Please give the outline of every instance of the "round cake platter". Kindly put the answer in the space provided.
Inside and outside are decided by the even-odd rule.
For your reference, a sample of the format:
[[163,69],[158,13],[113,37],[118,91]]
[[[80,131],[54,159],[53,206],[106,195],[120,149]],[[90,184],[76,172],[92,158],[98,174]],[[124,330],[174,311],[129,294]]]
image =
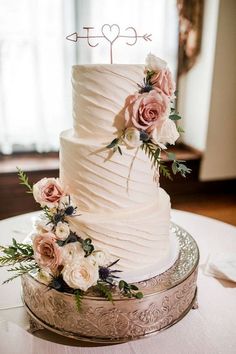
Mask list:
[[199,260],[199,252],[197,244],[190,234],[179,226],[172,223],[171,231],[175,233],[179,242],[179,257],[172,267],[162,274],[142,282],[136,283],[145,296],[141,299],[123,297],[118,292],[113,294],[114,304],[90,292],[83,297],[81,311],[77,310],[74,295],[59,292],[53,289],[49,290],[47,286],[41,283],[29,274],[22,276],[22,297],[30,319],[30,333],[43,329],[47,329],[67,337],[79,340],[100,343],[119,343],[146,337],[157,333],[175,324],[187,314],[191,308],[197,308],[197,276]]

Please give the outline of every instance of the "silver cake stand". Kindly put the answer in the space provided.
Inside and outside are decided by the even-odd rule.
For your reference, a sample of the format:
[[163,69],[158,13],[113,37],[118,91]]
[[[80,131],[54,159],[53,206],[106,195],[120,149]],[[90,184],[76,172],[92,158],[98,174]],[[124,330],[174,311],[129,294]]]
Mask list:
[[143,299],[127,298],[114,291],[114,305],[96,294],[90,293],[83,298],[81,311],[78,312],[73,295],[59,292],[44,285],[29,275],[22,276],[22,289],[25,306],[30,318],[31,332],[46,328],[61,335],[79,340],[101,343],[117,343],[142,338],[159,332],[171,326],[183,318],[191,308],[197,308],[197,275],[199,259],[199,252],[197,244],[190,234],[175,224],[172,224],[171,230],[177,234],[180,250],[178,259],[172,267],[160,275],[136,284],[144,295]]

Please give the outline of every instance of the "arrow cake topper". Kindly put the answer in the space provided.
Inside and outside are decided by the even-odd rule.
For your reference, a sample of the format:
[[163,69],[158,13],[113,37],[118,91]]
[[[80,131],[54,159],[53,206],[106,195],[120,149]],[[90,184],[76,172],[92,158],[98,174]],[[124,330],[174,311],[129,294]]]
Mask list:
[[[146,41],[152,41],[151,34],[147,34],[139,35],[134,27],[127,27],[124,34],[121,33],[120,28],[117,24],[104,24],[101,28],[101,33],[98,35],[94,35],[91,33],[94,27],[82,27],[86,31],[84,36],[79,35],[79,33],[75,32],[67,36],[66,39],[71,41],[76,42],[80,39],[87,39],[87,44],[91,47],[96,47],[101,43],[97,40],[100,39],[104,39],[109,42],[110,48],[110,63],[113,64],[113,44],[120,38],[126,38],[127,40],[126,45],[132,46],[136,44],[140,37]],[[93,39],[97,39],[95,43],[91,43]]]

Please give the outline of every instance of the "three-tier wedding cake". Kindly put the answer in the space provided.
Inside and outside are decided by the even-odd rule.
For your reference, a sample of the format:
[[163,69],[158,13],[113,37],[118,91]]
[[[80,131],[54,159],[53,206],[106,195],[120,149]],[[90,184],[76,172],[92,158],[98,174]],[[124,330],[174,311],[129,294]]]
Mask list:
[[[192,307],[196,298],[196,281],[199,256],[197,247],[191,236],[176,225],[170,225],[170,197],[159,185],[160,173],[169,178],[178,173],[185,177],[190,170],[171,153],[167,153],[167,147],[178,139],[179,133],[175,121],[181,119],[174,106],[175,92],[175,83],[166,62],[150,54],[145,65],[75,65],[72,71],[74,129],[62,132],[60,139],[60,178],[44,178],[32,186],[24,171],[18,169],[20,183],[25,185],[42,209],[42,213],[35,216],[32,234],[23,243],[13,240],[10,246],[0,246],[1,253],[0,264],[10,266],[15,273],[8,281],[22,274],[23,299],[33,323],[32,329],[45,328],[70,337],[92,341],[117,342],[138,338],[164,329],[180,320]],[[171,162],[171,173],[165,163],[164,154]]]
[[130,281],[139,281],[162,272],[172,265],[177,255],[175,237],[170,234],[170,199],[167,193],[160,187],[154,177],[150,159],[141,148],[124,147],[122,156],[118,153],[109,154],[106,146],[111,138],[124,129],[124,108],[126,104],[127,97],[138,89],[137,84],[143,82],[145,67],[141,65],[128,65],[108,64],[106,65],[78,65],[73,67],[72,72],[74,129],[61,133],[60,164],[60,180],[74,200],[79,210],[82,215],[70,221],[71,227],[82,236],[91,238],[95,246],[109,254],[114,259],[120,259],[116,267],[123,271],[122,277]]

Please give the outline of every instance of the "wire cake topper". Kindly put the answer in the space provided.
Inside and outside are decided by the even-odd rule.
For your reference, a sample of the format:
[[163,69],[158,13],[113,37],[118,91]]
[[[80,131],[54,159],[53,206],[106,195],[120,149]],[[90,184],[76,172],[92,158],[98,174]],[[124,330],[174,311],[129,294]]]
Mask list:
[[136,44],[140,37],[146,41],[152,41],[151,36],[153,34],[147,34],[139,35],[134,27],[127,27],[125,30],[125,34],[122,34],[120,28],[117,24],[104,24],[101,28],[101,34],[97,35],[94,35],[91,33],[94,27],[85,26],[82,28],[86,31],[84,36],[79,35],[79,33],[75,32],[67,36],[66,39],[71,41],[76,42],[80,39],[87,39],[87,44],[91,47],[96,47],[101,43],[98,41],[95,43],[91,43],[91,39],[104,39],[109,42],[110,48],[110,63],[113,64],[113,44],[120,38],[125,38],[129,40],[126,43],[127,45],[132,46]]

